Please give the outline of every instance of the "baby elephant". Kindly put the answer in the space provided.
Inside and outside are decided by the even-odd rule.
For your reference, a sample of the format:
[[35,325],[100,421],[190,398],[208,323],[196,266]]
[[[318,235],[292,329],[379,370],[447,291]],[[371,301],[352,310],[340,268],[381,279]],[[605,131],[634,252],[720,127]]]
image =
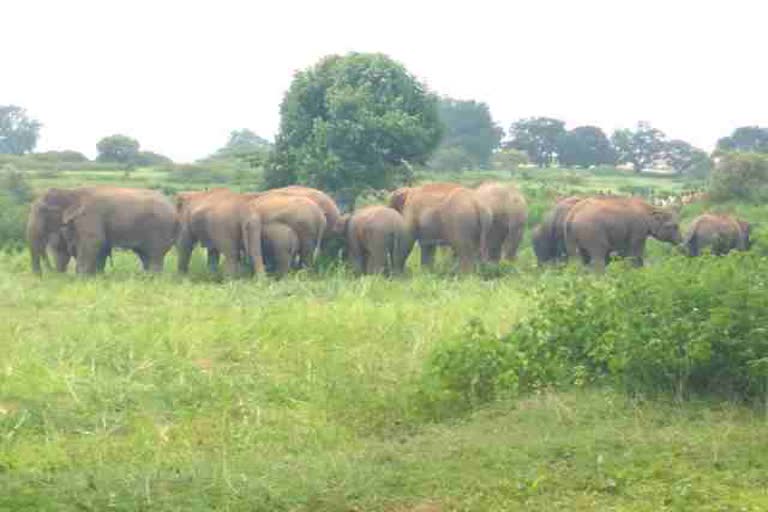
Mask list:
[[367,274],[384,273],[401,273],[404,269],[405,262],[413,247],[413,239],[406,227],[403,217],[394,209],[384,206],[370,206],[354,212],[351,216],[347,215],[342,219],[348,252],[348,256],[356,271]]
[[735,249],[746,252],[750,247],[750,224],[727,215],[703,214],[693,220],[687,234],[684,239],[684,245],[691,256],[698,256],[705,248],[709,247],[713,255],[723,255]]

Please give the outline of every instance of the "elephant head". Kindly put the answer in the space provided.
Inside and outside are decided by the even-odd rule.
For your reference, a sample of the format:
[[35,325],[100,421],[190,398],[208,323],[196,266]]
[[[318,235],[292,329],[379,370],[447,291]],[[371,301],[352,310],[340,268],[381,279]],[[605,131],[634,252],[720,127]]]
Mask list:
[[41,258],[47,262],[46,248],[50,242],[54,241],[54,248],[62,253],[57,255],[57,267],[61,267],[61,262],[65,260],[63,267],[65,267],[71,253],[63,254],[68,252],[67,244],[57,237],[61,237],[61,231],[64,225],[64,218],[67,213],[76,209],[79,204],[79,195],[77,191],[52,188],[32,205],[27,224],[27,237],[30,248],[30,253],[32,261],[32,268],[35,273],[41,273],[41,267],[40,262]]
[[412,189],[409,187],[403,187],[394,191],[390,197],[389,206],[397,211],[402,214],[404,209],[407,198],[409,193]]
[[682,239],[679,227],[679,216],[677,210],[673,209],[668,209],[654,208],[651,214],[651,221],[650,234],[659,241],[667,242],[677,244],[681,243]]

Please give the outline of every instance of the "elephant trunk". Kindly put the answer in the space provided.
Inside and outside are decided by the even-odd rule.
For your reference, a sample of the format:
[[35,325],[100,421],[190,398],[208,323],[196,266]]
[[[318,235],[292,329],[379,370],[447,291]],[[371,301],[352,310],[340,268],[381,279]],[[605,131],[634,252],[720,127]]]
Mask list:
[[33,213],[27,228],[27,237],[30,249],[31,263],[33,272],[39,275],[42,273],[41,262],[41,257],[48,268],[50,265],[47,256],[46,248],[47,238],[45,231],[39,221]]
[[254,214],[242,224],[242,237],[246,255],[249,260],[249,266],[255,274],[264,274],[265,270],[262,249],[262,228],[260,216]]

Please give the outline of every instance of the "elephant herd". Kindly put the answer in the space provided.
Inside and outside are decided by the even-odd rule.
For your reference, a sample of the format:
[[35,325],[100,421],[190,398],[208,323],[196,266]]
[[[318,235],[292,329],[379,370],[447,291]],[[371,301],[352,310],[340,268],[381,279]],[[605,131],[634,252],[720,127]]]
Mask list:
[[[33,203],[26,228],[34,273],[41,273],[41,259],[50,267],[49,254],[54,257],[56,270],[64,272],[74,257],[78,274],[102,272],[113,249],[129,249],[137,255],[146,271],[161,272],[166,253],[176,245],[179,273],[188,272],[192,250],[198,245],[206,250],[209,270],[217,272],[221,257],[227,275],[275,273],[279,275],[312,265],[319,250],[334,247],[334,240],[341,240],[344,255],[359,273],[401,273],[415,243],[420,245],[422,266],[432,267],[438,246],[450,246],[461,272],[471,272],[478,263],[514,259],[521,242],[527,220],[527,205],[524,196],[511,184],[493,182],[470,188],[452,183],[433,183],[394,190],[387,205],[368,206],[343,216],[332,198],[320,190],[294,185],[257,193],[238,193],[225,188],[177,193],[175,203],[158,191],[102,186],[65,189],[51,188]],[[682,242],[676,211],[655,207],[638,198],[612,196],[561,199],[533,231],[534,250],[540,264],[577,257],[600,272],[614,253],[641,263],[647,236],[671,243]],[[693,256],[709,245],[718,253],[749,248],[749,224],[728,217],[705,214],[695,220],[684,242]]]
[[602,271],[613,254],[631,259],[635,265],[642,265],[645,243],[649,236],[663,242],[680,244],[688,255],[697,256],[706,248],[710,248],[713,254],[722,255],[733,250],[748,250],[750,246],[750,224],[730,216],[708,213],[694,218],[684,238],[680,232],[676,209],[654,207],[637,197],[600,196],[586,198],[570,197],[559,200],[554,207],[534,229],[532,235],[533,248],[540,264],[565,260],[570,257],[578,258],[598,271]]

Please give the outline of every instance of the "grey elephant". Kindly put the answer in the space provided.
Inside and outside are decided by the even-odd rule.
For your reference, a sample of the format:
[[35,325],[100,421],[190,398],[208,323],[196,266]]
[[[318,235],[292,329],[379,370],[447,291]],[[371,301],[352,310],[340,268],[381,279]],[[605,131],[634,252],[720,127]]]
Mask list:
[[71,253],[62,232],[62,210],[47,203],[45,195],[35,201],[31,206],[26,229],[26,234],[32,260],[32,270],[38,274],[42,273],[41,259],[47,268],[51,268],[49,253],[53,255],[55,261],[54,268],[60,272],[66,272],[69,263],[73,255]]
[[572,207],[584,198],[572,196],[558,200],[556,204],[552,210],[546,214],[541,223],[534,228],[532,232],[532,242],[539,266],[549,262],[555,262],[567,259],[567,252],[564,233],[564,221]]
[[514,185],[496,182],[490,182],[479,185],[474,192],[478,201],[489,208],[492,215],[492,222],[487,237],[488,261],[498,263],[503,257],[507,259],[515,259],[520,244],[522,240],[527,219],[527,204],[524,197]]
[[[294,237],[298,244],[298,264],[299,268],[311,266],[315,257],[325,233],[327,222],[322,209],[312,200],[306,197],[278,194],[266,194],[256,197],[251,197],[248,201],[249,209],[260,216],[266,238],[267,245],[271,248],[290,248],[294,246]],[[276,258],[278,262],[294,260],[283,254]],[[278,264],[278,273],[283,273],[284,267]],[[273,224],[282,225],[278,230],[274,229]]]
[[[77,261],[76,268],[78,273],[93,273],[103,271],[107,257],[115,247],[133,251],[140,259],[144,270],[158,272],[162,270],[165,255],[173,244],[178,230],[178,221],[173,204],[159,192],[149,190],[102,186],[71,189],[51,188],[41,197],[32,211],[28,224],[28,230],[33,270],[39,272],[41,255],[52,234],[49,230],[57,225],[70,254],[74,255]],[[41,227],[36,223],[42,211],[46,219]]]
[[564,228],[566,243],[569,257],[580,257],[585,264],[591,264],[596,271],[602,272],[614,252],[623,257],[631,258],[636,266],[642,266],[646,240],[650,236],[664,242],[679,244],[681,240],[677,212],[652,206],[638,198],[605,197],[582,200],[572,207],[566,218]]
[[208,268],[213,272],[217,272],[220,256],[224,256],[225,272],[231,276],[239,276],[246,265],[252,273],[261,274],[265,271],[262,251],[262,225],[260,215],[250,209],[248,200],[245,196],[224,188],[217,188],[210,190],[179,193],[176,198],[181,227],[177,243],[178,259],[178,270],[182,273],[188,272],[191,254],[195,246],[199,244],[208,250]]
[[402,215],[391,207],[378,205],[364,208],[344,217],[343,222],[347,246],[348,258],[357,272],[369,274],[384,273],[402,273],[407,259],[412,249],[414,241],[406,226]]
[[421,251],[421,264],[426,267],[432,267],[435,251],[438,245],[450,245],[459,262],[459,268],[462,273],[470,272],[477,263],[487,260],[487,238],[492,222],[492,214],[489,208],[481,203],[477,198],[474,191],[453,183],[434,183],[395,191],[389,204],[402,209],[407,229],[419,244]]
[[727,215],[720,215],[708,213],[696,217],[692,222],[684,238],[683,244],[690,256],[697,256],[708,246],[714,255],[723,255],[733,250],[745,251],[749,249],[751,244],[750,235],[750,224]]

